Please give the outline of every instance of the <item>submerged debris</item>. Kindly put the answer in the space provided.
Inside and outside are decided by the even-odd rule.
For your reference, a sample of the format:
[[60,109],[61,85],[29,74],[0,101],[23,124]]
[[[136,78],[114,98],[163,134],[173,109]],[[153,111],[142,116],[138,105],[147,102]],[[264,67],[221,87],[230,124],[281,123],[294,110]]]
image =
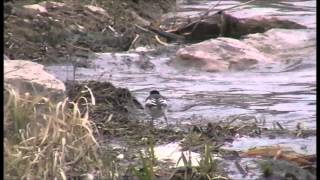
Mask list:
[[259,178],[259,180],[266,180],[271,179],[277,177],[277,179],[283,179],[306,180],[315,180],[316,176],[308,171],[301,168],[293,164],[286,161],[276,160],[270,160],[266,161],[260,161],[259,163],[263,172],[263,177]]
[[246,152],[239,154],[243,157],[256,157],[258,156],[263,157],[267,157],[277,159],[285,160],[296,163],[297,165],[302,166],[309,166],[314,164],[316,160],[316,155],[305,155],[294,152],[292,149],[286,148],[279,146],[267,146],[263,147],[258,147],[250,149]]

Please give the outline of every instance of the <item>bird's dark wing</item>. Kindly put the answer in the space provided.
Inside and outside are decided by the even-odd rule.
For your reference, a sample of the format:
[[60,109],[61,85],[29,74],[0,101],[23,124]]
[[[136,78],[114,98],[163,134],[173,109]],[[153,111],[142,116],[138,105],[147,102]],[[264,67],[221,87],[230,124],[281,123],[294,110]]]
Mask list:
[[138,108],[141,109],[143,109],[143,105],[135,98],[134,97],[133,101],[134,105]]

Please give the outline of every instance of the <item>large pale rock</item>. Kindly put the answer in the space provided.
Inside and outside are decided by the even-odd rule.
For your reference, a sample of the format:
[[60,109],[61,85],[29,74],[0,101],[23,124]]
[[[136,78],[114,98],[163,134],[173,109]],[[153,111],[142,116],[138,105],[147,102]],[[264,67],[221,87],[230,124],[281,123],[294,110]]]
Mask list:
[[4,60],[4,79],[5,83],[9,84],[19,93],[29,93],[32,95],[38,95],[47,97],[53,100],[61,100],[64,98],[65,86],[63,82],[57,79],[52,75],[48,73],[44,70],[44,66],[30,61],[20,60]]
[[4,55],[4,60],[10,60],[8,56]]
[[227,38],[219,38],[215,39],[212,39],[188,46],[184,48],[179,49],[176,53],[177,57],[174,61],[174,63],[188,63],[188,66],[198,67],[203,70],[213,72],[218,72],[230,70],[243,70],[252,68],[260,62],[265,63],[273,63],[272,59],[266,56],[254,47],[247,44],[241,41],[235,39]]

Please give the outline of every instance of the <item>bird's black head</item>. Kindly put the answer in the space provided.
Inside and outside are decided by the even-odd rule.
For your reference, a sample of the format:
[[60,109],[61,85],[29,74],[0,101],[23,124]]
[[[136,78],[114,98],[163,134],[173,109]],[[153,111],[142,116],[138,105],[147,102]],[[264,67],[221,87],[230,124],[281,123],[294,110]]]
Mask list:
[[155,94],[160,94],[160,92],[156,90],[152,90],[151,92],[150,90],[150,95]]

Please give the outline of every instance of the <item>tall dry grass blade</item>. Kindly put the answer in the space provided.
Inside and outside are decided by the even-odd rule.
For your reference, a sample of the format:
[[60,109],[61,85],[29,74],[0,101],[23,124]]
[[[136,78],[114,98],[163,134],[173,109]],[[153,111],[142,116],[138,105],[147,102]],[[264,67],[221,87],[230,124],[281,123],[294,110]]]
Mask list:
[[5,85],[5,91],[9,92],[8,93],[8,99],[5,105],[4,106],[5,111],[7,109],[8,109],[11,104],[12,104],[14,96],[15,96],[15,94],[12,89],[13,88],[7,87]]
[[67,180],[67,177],[63,169],[59,168],[59,170],[61,177],[63,180]]
[[85,89],[86,87],[89,92],[91,97],[91,102],[92,100],[91,104],[93,105],[97,105],[96,104],[95,98],[91,89],[86,85],[85,84]]
[[59,117],[60,111],[60,107],[62,107],[62,103],[64,102],[58,102],[58,104],[56,106],[56,117],[54,118],[58,119]]
[[81,113],[79,107],[78,109],[78,104],[73,102],[70,103],[73,105],[73,112],[72,117],[73,121],[77,121],[76,120],[81,118]]
[[43,136],[41,143],[40,141],[40,146],[43,145],[43,144],[46,140],[48,138],[50,129],[52,124],[52,120],[50,117],[48,120],[48,125],[46,127],[45,132]]
[[[98,167],[99,169],[108,180],[111,175],[110,162],[105,163],[101,161],[102,157],[99,151],[99,145],[93,134],[94,130],[94,124],[91,124],[89,113],[89,104],[86,97],[75,103],[70,101],[71,107],[69,108],[69,103],[67,97],[63,102],[57,103],[51,103],[49,99],[40,96],[20,97],[14,90],[8,89],[6,96],[8,97],[5,105],[6,121],[10,120],[16,131],[8,131],[5,135],[5,151],[4,155],[5,161],[5,179],[19,179],[23,178],[28,179],[66,179],[70,173],[75,173],[84,174],[78,171],[91,171],[90,167]],[[12,138],[13,136],[18,137],[18,141]],[[80,101],[85,103],[81,106]],[[104,153],[103,156],[109,156]]]
[[54,158],[52,170],[53,170],[53,174],[56,174],[56,171],[55,170],[57,169],[57,165],[59,153],[56,151],[54,151]]
[[61,110],[62,115],[62,119],[64,122],[66,118],[66,114],[65,111],[66,105],[69,99],[70,98],[65,98],[63,102],[61,107],[62,111]]

